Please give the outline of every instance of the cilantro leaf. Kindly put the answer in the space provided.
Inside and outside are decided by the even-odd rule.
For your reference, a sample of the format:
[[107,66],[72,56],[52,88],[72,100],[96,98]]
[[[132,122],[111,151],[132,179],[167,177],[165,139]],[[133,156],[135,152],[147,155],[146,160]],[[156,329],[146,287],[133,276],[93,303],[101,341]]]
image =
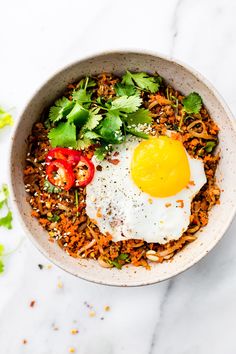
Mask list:
[[124,75],[122,79],[122,83],[127,85],[131,85],[135,83],[140,89],[149,91],[152,93],[154,93],[158,91],[160,86],[160,81],[158,78],[158,77],[153,76],[149,76],[148,74],[144,72],[136,73],[130,73],[128,70],[125,75]]
[[131,72],[127,71],[126,72],[123,76],[122,79],[122,84],[127,85],[134,85],[133,77],[132,76]]
[[77,90],[74,90],[72,94],[72,96],[73,100],[82,104],[88,103],[88,107],[89,106],[91,102],[91,98],[92,92],[87,92],[86,89],[81,89]]
[[110,150],[111,152],[111,148],[109,146],[105,145],[102,146],[97,148],[96,149],[94,153],[95,157],[99,160],[101,161],[104,160],[105,157]]
[[122,265],[116,260],[109,260],[109,263],[114,266],[118,269],[120,269],[118,270],[122,269]]
[[60,122],[57,127],[53,128],[48,134],[49,139],[51,143],[52,147],[58,147],[56,146],[65,147],[76,147],[76,128],[74,124],[69,122]]
[[47,180],[45,180],[44,183],[44,187],[43,189],[49,193],[60,193],[62,190],[57,187],[53,185]]
[[101,136],[93,131],[87,131],[83,134],[85,138],[92,139],[97,139]]
[[117,83],[114,88],[117,96],[131,96],[135,94],[137,90],[136,89],[134,85],[132,84],[126,85],[121,83]]
[[[8,203],[9,192],[8,188],[6,184],[3,184],[1,189],[0,192],[0,209],[2,209],[5,205],[8,210],[7,214],[4,216],[0,217],[0,226],[7,227],[5,228],[11,229],[12,227],[12,213],[9,208]],[[1,253],[1,248],[0,251]]]
[[105,142],[113,144],[117,144],[122,142],[124,138],[120,129],[123,123],[122,122],[119,116],[119,112],[115,111],[111,111],[106,114],[106,115],[105,119],[101,122],[99,126],[98,133]]
[[139,109],[135,112],[131,113],[126,116],[125,121],[127,122],[128,126],[130,126],[142,124],[149,124],[152,122],[152,118],[150,115],[150,111],[146,109],[142,108],[140,109]]
[[0,244],[0,257],[3,256],[4,252],[4,248],[5,249],[3,244]]
[[122,96],[113,100],[111,104],[111,109],[113,109],[118,110],[125,113],[131,113],[137,111],[138,107],[141,105],[142,101],[142,100],[138,95],[134,95],[129,97],[127,96]]
[[2,208],[5,203],[7,205],[8,198],[9,196],[9,192],[8,188],[6,184],[4,184],[3,183],[2,188],[0,191],[0,209]]
[[47,219],[52,222],[56,222],[60,220],[60,216],[56,214],[55,214],[51,216],[48,216]]
[[101,114],[98,114],[98,113],[100,109],[101,108],[97,108],[93,110],[88,111],[90,112],[89,113],[88,119],[83,128],[84,129],[92,130],[97,127],[99,123],[102,119],[103,118]]
[[74,102],[73,102],[69,100],[65,97],[63,97],[54,102],[54,106],[51,107],[49,111],[49,119],[53,122],[57,122],[61,120],[63,118],[70,112],[74,105]]
[[0,217],[0,226],[6,227],[8,229],[12,229],[12,212],[9,210],[6,216],[2,217]]
[[4,271],[4,264],[2,258],[4,255],[4,245],[0,244],[0,273],[3,273]]
[[215,141],[207,141],[207,142],[204,148],[208,153],[211,153],[217,144]]
[[94,143],[93,142],[91,139],[90,139],[86,137],[82,137],[84,138],[80,138],[77,142],[77,144],[76,148],[79,150],[83,150],[87,148]]
[[13,120],[12,116],[8,113],[2,108],[0,106],[0,129],[6,126],[7,125],[13,125]]
[[[121,269],[123,264],[130,262],[129,255],[125,253],[121,253],[116,259],[107,261],[110,262],[108,263],[114,266],[118,269]],[[119,262],[120,260],[121,262],[121,263]]]
[[119,260],[128,260],[129,256],[129,254],[125,253],[121,253],[118,257]]
[[183,99],[183,104],[185,112],[190,113],[188,114],[192,113],[196,114],[199,113],[200,110],[202,105],[202,101],[201,97],[198,93],[194,92],[191,93]]
[[73,123],[77,126],[80,127],[84,125],[87,121],[89,116],[89,111],[83,107],[80,103],[81,102],[76,102],[75,106],[73,108],[69,114],[67,116],[68,122]]
[[148,139],[149,137],[149,135],[141,131],[134,128],[126,128],[126,132],[127,132],[135,136],[139,137],[143,139]]
[[4,271],[4,264],[2,260],[0,258],[0,273],[3,273]]

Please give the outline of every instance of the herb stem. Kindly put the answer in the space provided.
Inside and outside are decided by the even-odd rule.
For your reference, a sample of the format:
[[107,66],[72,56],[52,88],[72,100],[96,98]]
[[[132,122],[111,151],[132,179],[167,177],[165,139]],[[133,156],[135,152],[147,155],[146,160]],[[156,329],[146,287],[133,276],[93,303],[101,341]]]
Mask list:
[[78,205],[79,204],[78,201],[78,191],[76,188],[75,193],[75,205],[77,208],[76,216],[78,217],[79,216]]
[[87,87],[89,81],[89,77],[87,75],[84,88],[86,91]]
[[181,115],[181,116],[179,124],[179,131],[182,131],[181,127],[182,127],[185,115],[185,112],[182,108]]

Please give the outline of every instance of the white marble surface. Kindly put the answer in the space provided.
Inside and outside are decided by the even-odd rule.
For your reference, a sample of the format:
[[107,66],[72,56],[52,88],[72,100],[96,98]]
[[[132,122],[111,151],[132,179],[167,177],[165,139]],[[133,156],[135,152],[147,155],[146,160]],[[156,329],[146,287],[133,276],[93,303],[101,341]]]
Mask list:
[[[49,261],[44,258],[25,237],[19,223],[14,219],[14,229],[10,231],[0,230],[0,241],[9,249],[14,249],[21,242],[18,250],[6,259],[6,271],[0,278],[0,354],[63,354],[69,352],[69,347],[74,347],[79,354],[209,354],[236,354],[235,336],[236,314],[236,222],[234,222],[221,242],[205,259],[188,271],[172,280],[149,287],[124,289],[94,285],[73,277],[54,266],[50,269],[39,270],[38,264],[48,265]],[[236,4],[234,0],[172,0],[166,1],[154,0],[140,1],[124,0],[116,1],[43,0],[39,1],[25,0],[0,0],[0,47],[0,104],[11,109],[16,120],[21,109],[34,90],[56,69],[90,52],[115,48],[142,48],[155,50],[182,60],[197,69],[211,81],[225,98],[233,112],[236,112],[235,84],[236,70],[236,24],[235,20]],[[10,142],[11,128],[0,131],[0,159],[1,163],[0,182],[8,182],[7,167],[7,151]],[[91,318],[85,301],[93,306],[97,316]],[[79,332],[76,336],[70,333],[71,328],[78,328]],[[112,308],[108,313],[103,310],[106,304]],[[32,309],[29,304],[33,300],[37,301]],[[64,285],[58,289],[59,280]],[[23,339],[27,339],[27,344],[22,344]]]

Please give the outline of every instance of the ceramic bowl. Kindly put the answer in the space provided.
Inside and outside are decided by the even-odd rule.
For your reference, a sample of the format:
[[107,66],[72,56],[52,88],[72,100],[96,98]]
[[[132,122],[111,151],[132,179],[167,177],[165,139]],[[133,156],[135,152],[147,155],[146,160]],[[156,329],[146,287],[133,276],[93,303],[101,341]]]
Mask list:
[[[74,275],[84,279],[102,284],[121,286],[130,286],[145,285],[159,282],[174,276],[187,269],[205,256],[217,243],[221,239],[233,218],[236,207],[236,125],[231,113],[223,100],[209,82],[194,70],[183,64],[154,53],[124,51],[103,53],[86,58],[64,68],[47,81],[33,96],[25,108],[16,126],[11,148],[10,163],[11,186],[13,198],[16,204],[19,215],[28,236],[42,253],[58,266]],[[31,131],[33,123],[39,119],[44,109],[53,103],[56,98],[63,94],[67,84],[75,81],[85,75],[94,75],[104,72],[111,72],[115,74],[123,74],[126,69],[133,71],[143,71],[151,73],[158,72],[171,85],[185,95],[195,90],[200,94],[207,109],[220,128],[220,142],[219,146],[221,158],[217,172],[217,180],[220,187],[223,191],[221,197],[221,203],[213,207],[210,213],[208,225],[198,233],[196,241],[190,244],[177,254],[172,261],[161,264],[153,264],[150,271],[141,267],[127,266],[119,270],[115,268],[109,269],[100,267],[96,261],[80,259],[75,259],[69,256],[55,243],[49,242],[47,232],[41,227],[36,219],[31,217],[31,208],[26,199],[26,194],[23,181],[23,174],[27,145],[27,138]]]

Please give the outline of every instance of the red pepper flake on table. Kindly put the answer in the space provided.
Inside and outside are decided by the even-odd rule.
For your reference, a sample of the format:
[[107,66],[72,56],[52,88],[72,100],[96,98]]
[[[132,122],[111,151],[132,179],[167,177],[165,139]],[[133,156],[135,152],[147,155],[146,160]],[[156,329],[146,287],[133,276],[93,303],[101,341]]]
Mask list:
[[33,308],[35,305],[36,301],[34,300],[33,299],[30,303],[30,307]]

